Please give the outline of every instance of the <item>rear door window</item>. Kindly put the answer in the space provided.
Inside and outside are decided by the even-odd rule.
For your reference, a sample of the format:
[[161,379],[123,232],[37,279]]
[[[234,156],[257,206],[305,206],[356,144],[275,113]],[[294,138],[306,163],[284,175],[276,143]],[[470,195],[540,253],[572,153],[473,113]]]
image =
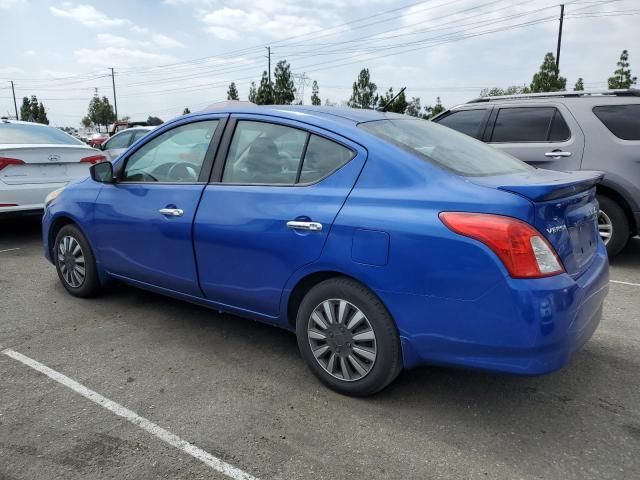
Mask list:
[[630,105],[619,105],[597,106],[593,108],[593,112],[604,125],[617,137],[624,140],[640,140],[640,104],[634,104]]
[[560,112],[554,107],[513,107],[499,109],[489,142],[504,143],[537,142],[558,142],[570,139],[570,131]]
[[447,115],[440,119],[436,120],[436,122],[470,136],[477,138],[479,138],[481,134],[481,129],[484,125],[484,121],[487,111],[486,109],[473,109],[469,110],[455,111]]

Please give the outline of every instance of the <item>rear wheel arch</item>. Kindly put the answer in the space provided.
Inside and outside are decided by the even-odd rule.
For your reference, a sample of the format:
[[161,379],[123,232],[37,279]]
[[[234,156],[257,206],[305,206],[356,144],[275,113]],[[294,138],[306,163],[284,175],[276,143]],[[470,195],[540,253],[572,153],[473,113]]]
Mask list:
[[[295,330],[298,309],[305,295],[315,286],[327,280],[334,278],[342,278],[349,279],[360,284],[363,287],[369,290],[382,304],[387,310],[392,319],[393,316],[386,305],[384,301],[363,282],[355,277],[341,272],[330,270],[324,270],[311,273],[301,278],[292,289],[287,302],[287,324],[293,330]],[[396,329],[398,328],[396,323]]]

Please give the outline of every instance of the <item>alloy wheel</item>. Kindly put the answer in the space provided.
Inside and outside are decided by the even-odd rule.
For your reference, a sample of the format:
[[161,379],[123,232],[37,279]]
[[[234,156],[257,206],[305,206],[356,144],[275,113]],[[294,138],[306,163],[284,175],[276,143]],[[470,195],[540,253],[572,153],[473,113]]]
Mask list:
[[613,225],[611,220],[609,216],[602,210],[600,210],[598,216],[598,226],[599,234],[605,245],[606,245],[610,242],[613,232]]
[[68,285],[74,288],[79,288],[84,283],[86,274],[85,256],[79,243],[73,236],[64,236],[60,241],[58,245],[58,265],[63,278]]
[[343,299],[328,299],[319,304],[313,311],[308,321],[307,334],[312,353],[320,366],[328,373],[335,378],[346,381],[353,381],[362,379],[370,372],[375,363],[377,355],[377,347],[375,333],[371,324],[363,312],[353,304]]

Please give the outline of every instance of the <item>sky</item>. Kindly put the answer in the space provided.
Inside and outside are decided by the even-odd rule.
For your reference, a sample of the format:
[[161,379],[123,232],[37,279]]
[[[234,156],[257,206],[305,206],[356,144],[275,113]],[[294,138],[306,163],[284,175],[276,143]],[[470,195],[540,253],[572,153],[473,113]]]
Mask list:
[[[386,0],[155,0],[65,1],[53,0],[0,0],[0,115],[14,115],[10,81],[14,82],[19,110],[22,97],[35,95],[44,102],[51,125],[78,126],[95,91],[113,102],[111,71],[114,67],[118,115],[144,121],[150,114],[166,120],[181,114],[186,106],[193,112],[226,98],[227,85],[235,80],[241,99],[246,99],[251,80],[258,84],[263,71],[267,69],[267,46],[271,46],[271,66],[284,59],[290,63],[303,103],[310,103],[311,81],[317,80],[321,97],[339,105],[347,100],[359,71],[366,66],[379,91],[407,87],[406,97],[420,97],[422,105],[433,105],[439,96],[446,107],[476,98],[482,88],[529,84],[547,52],[556,52],[560,0],[428,0],[419,2]],[[604,89],[623,48],[629,50],[632,71],[640,77],[640,0],[566,0],[560,67],[570,89],[581,76],[587,89]]]

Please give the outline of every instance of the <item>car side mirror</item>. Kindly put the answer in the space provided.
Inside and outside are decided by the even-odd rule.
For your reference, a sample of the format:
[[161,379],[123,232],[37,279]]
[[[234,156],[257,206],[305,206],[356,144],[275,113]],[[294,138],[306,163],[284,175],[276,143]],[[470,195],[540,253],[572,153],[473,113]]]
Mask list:
[[108,161],[103,162],[90,166],[90,173],[92,180],[101,183],[114,183],[114,178],[113,165]]

